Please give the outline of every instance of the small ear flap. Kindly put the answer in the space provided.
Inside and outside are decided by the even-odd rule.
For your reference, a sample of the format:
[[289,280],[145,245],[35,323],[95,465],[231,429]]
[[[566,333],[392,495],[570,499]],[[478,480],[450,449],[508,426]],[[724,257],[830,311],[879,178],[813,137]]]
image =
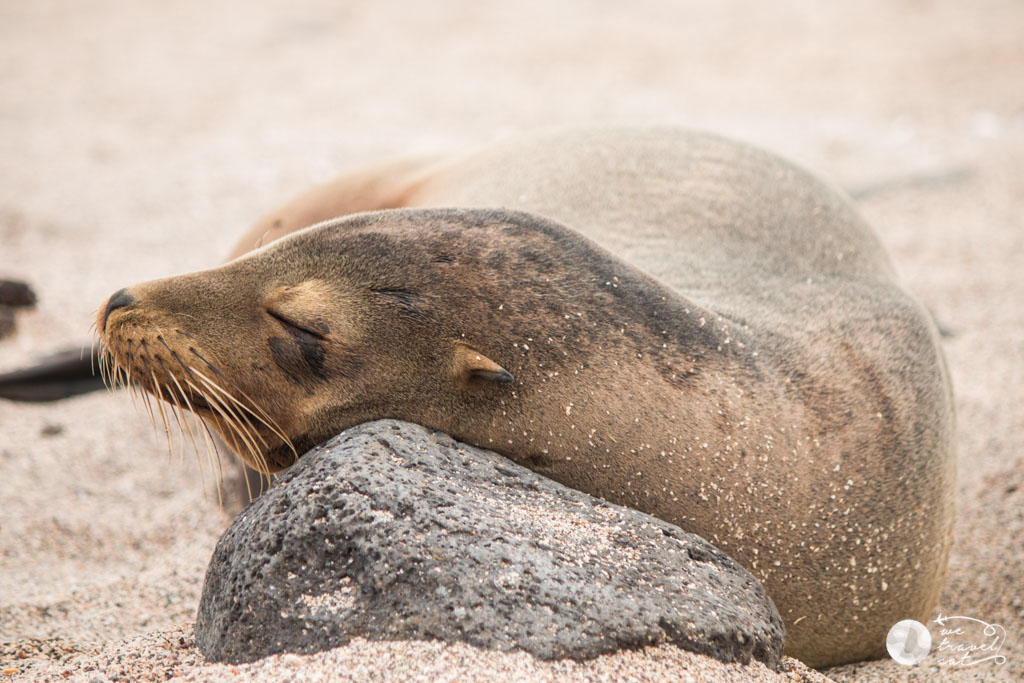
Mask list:
[[511,383],[515,379],[508,371],[483,354],[466,346],[460,344],[456,346],[454,367],[457,380],[464,385],[468,385],[474,379],[503,383]]

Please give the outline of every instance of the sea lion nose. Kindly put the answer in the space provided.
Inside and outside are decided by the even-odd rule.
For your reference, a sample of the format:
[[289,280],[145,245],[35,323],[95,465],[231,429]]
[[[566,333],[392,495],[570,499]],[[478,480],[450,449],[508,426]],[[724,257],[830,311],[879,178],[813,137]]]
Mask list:
[[122,288],[109,297],[104,311],[101,330],[105,331],[108,319],[111,312],[117,309],[129,306],[135,301],[135,297],[130,294],[126,288]]

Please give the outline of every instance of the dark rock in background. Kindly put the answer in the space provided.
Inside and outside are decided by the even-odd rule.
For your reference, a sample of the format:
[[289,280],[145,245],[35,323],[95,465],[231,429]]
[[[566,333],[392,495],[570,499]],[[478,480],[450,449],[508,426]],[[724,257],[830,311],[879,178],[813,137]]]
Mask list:
[[16,322],[14,308],[29,307],[34,306],[37,300],[34,292],[27,284],[17,281],[0,279],[0,338],[10,335],[15,331]]
[[354,637],[462,641],[484,648],[527,651],[541,658],[589,658],[616,650],[668,643],[729,662],[757,659],[777,669],[783,648],[783,627],[779,615],[758,581],[731,559],[700,538],[640,512],[613,505],[550,481],[501,457],[415,425],[380,420],[351,429],[303,456],[272,488],[243,511],[220,539],[209,567],[195,627],[197,644],[207,660],[242,662],[281,652],[311,653],[344,644]]
[[14,332],[16,327],[16,323],[14,313],[14,309],[0,304],[0,339],[8,336]]
[[37,297],[33,291],[27,284],[17,281],[0,279],[0,305],[12,307],[30,307],[35,305],[37,301]]

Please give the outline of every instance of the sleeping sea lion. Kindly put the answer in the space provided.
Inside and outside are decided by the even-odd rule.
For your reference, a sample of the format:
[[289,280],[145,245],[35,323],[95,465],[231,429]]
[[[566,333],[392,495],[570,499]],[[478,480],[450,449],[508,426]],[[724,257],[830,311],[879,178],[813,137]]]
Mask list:
[[127,287],[100,308],[97,324],[109,366],[167,402],[200,415],[247,463],[273,471],[286,467],[309,448],[350,426],[380,417],[412,421],[495,451],[569,486],[654,515],[710,540],[761,579],[786,622],[787,653],[816,668],[883,655],[888,628],[904,618],[927,620],[941,588],[953,531],[954,418],[947,370],[929,314],[901,287],[877,238],[844,195],[806,172],[770,154],[719,137],[675,129],[597,129],[555,132],[506,141],[458,156],[400,162],[353,174],[304,195],[258,223],[222,267]]

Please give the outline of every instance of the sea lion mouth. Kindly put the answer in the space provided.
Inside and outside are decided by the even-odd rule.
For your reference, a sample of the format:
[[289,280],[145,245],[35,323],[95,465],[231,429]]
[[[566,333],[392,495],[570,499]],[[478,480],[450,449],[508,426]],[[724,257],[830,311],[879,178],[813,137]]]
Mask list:
[[295,452],[291,440],[269,414],[191,343],[191,338],[181,333],[190,342],[180,347],[159,334],[151,338],[122,339],[114,332],[105,328],[99,349],[99,372],[110,388],[127,387],[133,400],[141,400],[154,425],[161,421],[171,449],[172,423],[177,425],[178,431],[199,452],[198,442],[190,425],[181,417],[188,411],[201,418],[199,437],[212,460],[214,449],[208,427],[213,427],[233,451],[248,465],[265,474],[283,469],[281,462],[287,460],[282,451]]

